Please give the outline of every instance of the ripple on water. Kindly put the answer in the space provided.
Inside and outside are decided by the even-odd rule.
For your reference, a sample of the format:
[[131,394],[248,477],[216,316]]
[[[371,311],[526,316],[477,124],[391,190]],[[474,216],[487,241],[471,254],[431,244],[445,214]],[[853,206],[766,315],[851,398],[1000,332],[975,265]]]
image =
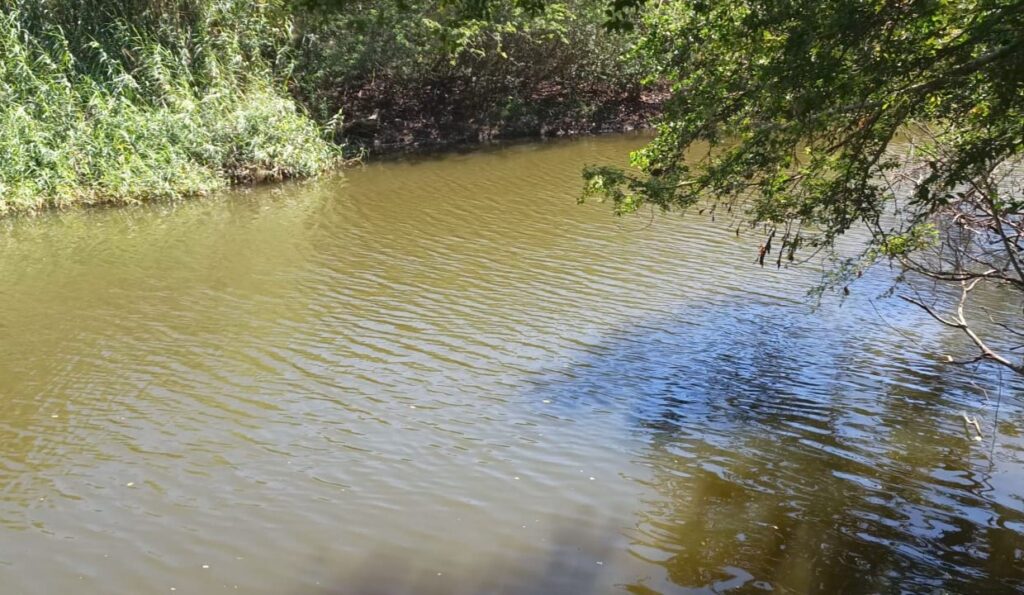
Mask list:
[[[973,377],[938,361],[951,342],[908,304],[873,299],[891,280],[883,273],[866,276],[847,301],[811,310],[805,291],[818,277],[815,271],[761,269],[751,263],[758,238],[735,237],[733,224],[700,217],[614,218],[603,205],[575,206],[582,164],[618,160],[641,140],[627,136],[383,164],[348,172],[345,179],[172,206],[59,214],[5,224],[0,257],[0,583],[13,592],[216,592],[285,593],[350,592],[480,593],[746,591],[851,592],[1020,590],[1024,579],[1024,442],[1015,385],[1005,387],[995,446],[965,439],[960,410],[982,416],[987,440],[993,424],[997,377]],[[915,341],[912,345],[878,319],[879,314]]]

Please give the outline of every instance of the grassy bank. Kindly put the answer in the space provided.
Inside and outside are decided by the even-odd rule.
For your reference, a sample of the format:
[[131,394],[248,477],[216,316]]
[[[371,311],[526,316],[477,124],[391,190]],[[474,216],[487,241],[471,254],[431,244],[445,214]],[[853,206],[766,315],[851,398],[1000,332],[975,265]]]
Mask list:
[[373,151],[473,142],[518,136],[572,134],[643,126],[656,110],[656,102],[642,91],[643,70],[627,57],[630,39],[602,31],[599,3],[552,4],[544,14],[525,14],[509,3],[485,20],[470,20],[446,3],[345,2],[344,9],[324,11],[286,0],[0,0],[0,214],[82,204],[125,204],[156,198],[180,198],[208,193],[232,184],[313,176],[339,163],[345,145]]
[[[176,198],[204,194],[233,183],[314,175],[332,165],[339,152],[278,83],[265,56],[247,48],[247,24],[268,18],[260,14],[236,21],[245,7],[241,1],[199,4],[186,27],[176,28],[158,19],[144,28],[107,9],[114,3],[95,2],[91,14],[80,5],[62,14],[56,1],[52,12],[9,2],[0,16],[0,214],[73,204],[128,203],[154,198]],[[76,38],[68,38],[61,19],[94,18],[94,27],[79,25]]]

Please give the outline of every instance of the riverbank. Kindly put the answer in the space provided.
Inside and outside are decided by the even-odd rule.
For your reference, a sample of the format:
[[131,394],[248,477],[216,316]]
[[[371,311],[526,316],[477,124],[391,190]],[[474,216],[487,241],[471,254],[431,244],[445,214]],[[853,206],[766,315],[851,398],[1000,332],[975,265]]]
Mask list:
[[347,133],[340,141],[353,153],[362,152],[368,158],[397,153],[408,153],[488,144],[497,141],[581,136],[635,131],[651,128],[668,96],[666,90],[652,89],[635,92],[607,89],[582,99],[570,96],[561,89],[552,88],[532,98],[531,102],[515,113],[501,110],[472,110],[463,105],[462,97],[447,97],[435,103],[419,100],[402,102],[388,101],[365,101],[356,94],[347,98],[346,104],[351,106]]
[[361,11],[312,13],[287,2],[246,3],[239,0],[202,0],[158,6],[91,0],[92,10],[67,1],[0,0],[0,167],[0,216],[79,206],[133,204],[146,201],[194,198],[234,186],[314,177],[344,165],[349,159],[525,138],[541,138],[633,130],[649,126],[665,97],[643,89],[644,69],[628,56],[628,38],[604,32],[599,5],[580,2],[536,16],[512,9],[487,21],[468,20],[458,13],[440,12],[430,3],[396,7],[384,2],[373,15]]
[[[252,44],[259,41],[260,27],[273,16],[238,4],[212,4],[194,15],[195,22],[176,28],[163,22],[147,25],[151,13],[103,15],[89,22],[78,8],[68,3],[44,7],[22,1],[10,6],[0,0],[7,11],[0,14],[0,215],[84,205],[136,203],[156,199],[176,199],[203,195],[237,184],[314,176],[336,165],[342,152],[325,138],[321,127],[279,86],[274,65]],[[131,9],[111,4],[110,10],[126,12]]]
[[[47,152],[54,157],[51,171],[39,168],[6,184],[0,176],[0,216],[87,206],[124,206],[155,200],[183,200],[201,197],[220,190],[313,177],[370,160],[395,155],[484,146],[501,141],[596,135],[650,129],[667,95],[661,91],[646,91],[640,94],[608,93],[585,104],[554,94],[541,97],[522,114],[491,119],[484,114],[458,116],[458,109],[420,109],[410,105],[356,103],[351,132],[328,141],[293,102],[262,88],[215,103],[210,95],[182,97],[176,102],[195,107],[186,111],[152,110],[124,104],[116,95],[80,95],[75,86],[68,86],[64,118],[77,119],[80,126],[67,128],[64,137],[48,131],[45,139],[62,144],[68,155],[61,156],[61,146],[32,147],[36,139],[24,139],[23,153]],[[167,128],[185,122],[194,133],[184,138]],[[96,103],[122,104],[116,112],[97,113]],[[119,143],[107,136],[111,128],[128,140]],[[0,166],[8,172],[24,164],[11,160]],[[73,168],[59,159],[80,160]],[[56,129],[60,123],[32,122]],[[106,120],[120,118],[120,130]],[[128,126],[144,120],[148,124],[137,129]],[[12,154],[10,139],[6,139],[8,156]],[[205,151],[220,154],[195,157]],[[91,123],[86,116],[91,110],[94,117]]]
[[[281,144],[270,146],[284,154],[285,143],[306,144],[302,149],[289,151],[307,162],[301,165],[293,161],[233,157],[218,164],[188,163],[188,156],[166,157],[182,149],[165,141],[147,153],[116,156],[121,168],[96,179],[47,181],[30,179],[12,187],[0,184],[0,217],[28,214],[47,210],[102,206],[127,206],[149,201],[196,199],[221,190],[314,177],[361,163],[397,155],[483,147],[503,141],[592,136],[651,129],[665,96],[657,92],[645,92],[639,97],[612,97],[590,110],[568,108],[553,97],[543,98],[534,116],[494,122],[470,118],[462,122],[447,122],[436,113],[397,112],[390,118],[375,107],[378,133],[342,136],[336,144],[325,142],[286,98],[261,96],[255,103],[230,106],[221,112],[159,115],[169,118],[190,118],[200,128],[220,127],[214,134],[246,140],[238,125],[255,116],[279,119],[276,125],[299,129],[296,138],[280,138]],[[78,132],[95,141],[95,131]],[[146,139],[133,139],[132,146],[140,147]],[[107,185],[110,178],[120,181],[120,186]],[[165,169],[175,160],[174,169]],[[143,111],[138,117],[148,117]]]

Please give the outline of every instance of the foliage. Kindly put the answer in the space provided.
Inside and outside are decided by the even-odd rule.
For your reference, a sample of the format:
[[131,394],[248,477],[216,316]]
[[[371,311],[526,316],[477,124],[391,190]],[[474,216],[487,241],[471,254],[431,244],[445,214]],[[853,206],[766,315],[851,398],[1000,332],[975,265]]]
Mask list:
[[[778,266],[801,250],[828,247],[853,226],[866,226],[874,237],[860,264],[847,269],[854,274],[875,258],[897,259],[912,271],[973,289],[975,278],[1024,290],[1019,261],[1024,198],[1013,176],[996,175],[1024,151],[1024,4],[1017,0],[928,0],[904,2],[869,0],[724,0],[715,2],[678,0],[659,3],[644,15],[644,38],[636,47],[635,59],[654,65],[656,75],[670,82],[673,92],[655,141],[631,156],[634,173],[607,167],[586,170],[587,194],[610,198],[619,214],[650,205],[667,209],[710,203],[711,208],[742,206],[748,223],[767,232],[758,259],[773,253]],[[971,241],[945,245],[944,256],[912,257],[924,247],[942,248],[928,229],[950,230],[950,224],[970,231]],[[988,348],[972,337],[986,359],[996,359]]]
[[276,85],[265,28],[271,17],[244,2],[109,2],[104,0],[50,1],[38,2],[6,2],[0,15],[0,213],[80,203],[131,202],[158,197],[172,198],[209,192],[231,182],[315,175],[336,159],[336,150],[322,138],[320,130]]
[[329,11],[300,14],[295,90],[319,121],[326,121],[342,109],[348,121],[356,122],[380,111],[381,119],[415,128],[418,122],[449,137],[494,129],[537,128],[549,119],[546,109],[582,121],[602,105],[621,96],[638,96],[643,73],[623,57],[632,39],[611,35],[602,28],[602,2],[590,0],[550,3],[542,13],[528,9],[513,1],[489,3],[486,18],[473,17],[462,5],[421,1],[355,0]]

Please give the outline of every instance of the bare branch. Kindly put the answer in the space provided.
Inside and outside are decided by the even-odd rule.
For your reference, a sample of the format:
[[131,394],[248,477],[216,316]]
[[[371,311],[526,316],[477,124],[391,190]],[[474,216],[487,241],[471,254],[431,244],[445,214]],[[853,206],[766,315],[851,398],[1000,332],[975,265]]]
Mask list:
[[1024,365],[1016,364],[991,349],[969,325],[965,319],[964,308],[968,295],[983,278],[977,278],[969,282],[965,280],[961,282],[961,295],[957,304],[955,317],[951,318],[943,317],[931,306],[922,300],[904,295],[898,296],[902,299],[921,308],[934,319],[946,326],[960,330],[969,338],[980,351],[980,355],[973,359],[961,362],[949,358],[949,362],[960,363],[973,363],[982,360],[989,360],[1000,364],[1019,374],[1024,374]]

